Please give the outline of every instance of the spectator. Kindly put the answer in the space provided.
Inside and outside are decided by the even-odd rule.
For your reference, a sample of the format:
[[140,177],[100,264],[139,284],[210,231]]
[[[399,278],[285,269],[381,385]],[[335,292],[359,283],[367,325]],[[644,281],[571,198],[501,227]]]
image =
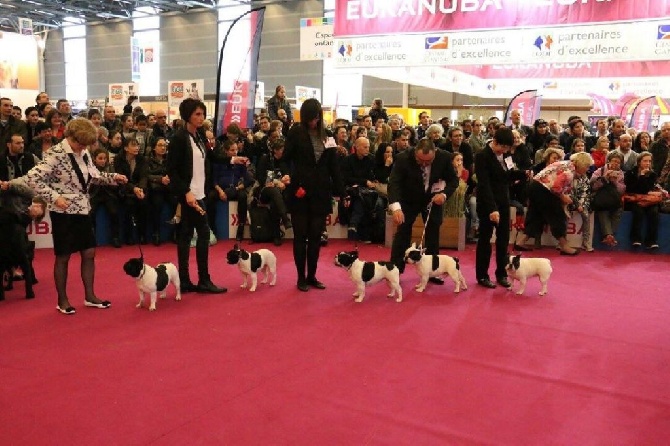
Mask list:
[[642,223],[646,218],[646,234],[644,238],[644,246],[648,249],[654,250],[659,248],[657,240],[659,223],[659,204],[645,205],[638,200],[637,194],[648,194],[659,189],[657,182],[658,177],[656,173],[652,168],[652,154],[648,152],[643,152],[638,155],[636,169],[626,172],[624,176],[624,180],[626,188],[626,194],[634,194],[633,199],[625,201],[625,209],[631,211],[633,215],[630,236],[633,248],[642,246],[643,239],[642,232]]
[[[137,231],[138,242],[146,245],[147,224],[146,226],[148,207],[146,196],[148,189],[148,166],[145,158],[141,156],[138,142],[132,136],[123,141],[123,151],[114,158],[114,171],[125,176],[129,181],[120,189],[121,203],[126,210],[124,223],[127,244],[133,244],[133,226]],[[136,225],[132,222],[134,218]]]
[[262,204],[269,205],[272,217],[272,221],[276,223],[274,238],[274,243],[277,247],[281,245],[283,236],[279,224],[282,223],[285,229],[292,228],[286,204],[286,195],[287,187],[291,182],[290,170],[291,166],[284,157],[285,141],[283,138],[274,141],[271,145],[271,153],[263,154],[259,160],[256,179],[262,186],[260,190],[259,199]]
[[389,119],[386,109],[383,106],[383,102],[381,98],[374,98],[369,114],[372,122],[376,124],[379,119],[383,119],[384,123],[388,123]]
[[32,143],[28,150],[31,153],[41,160],[42,160],[45,152],[58,143],[58,140],[52,136],[52,131],[49,125],[44,122],[39,122],[36,126],[37,136]]
[[267,105],[268,114],[270,120],[281,120],[281,119],[278,113],[280,109],[284,110],[286,114],[286,122],[290,125],[293,121],[293,116],[290,104],[286,98],[286,88],[282,85],[278,85],[275,90],[275,94],[268,100]]
[[[592,189],[594,193],[603,187],[608,184],[613,184],[621,197],[625,193],[626,187],[624,181],[624,173],[620,167],[623,162],[623,157],[618,152],[611,152],[608,156],[607,165],[595,170],[590,180]],[[619,244],[614,235],[618,227],[623,211],[622,203],[620,199],[615,207],[608,209],[596,209],[595,213],[601,229],[602,238],[601,242],[612,247]]]
[[[115,248],[121,248],[120,234],[119,229],[119,190],[118,186],[110,184],[94,184],[89,187],[91,210],[90,214],[94,230],[97,230],[97,215],[99,207],[104,207],[109,218],[112,244]],[[103,148],[99,148],[94,150],[92,154],[93,160],[93,164],[101,174],[114,174],[113,169],[109,161],[109,154],[107,150]]]
[[0,154],[4,153],[7,149],[7,143],[9,142],[12,135],[19,134],[25,139],[27,138],[27,131],[25,122],[19,119],[17,119],[12,115],[13,103],[11,99],[4,97],[0,98]]

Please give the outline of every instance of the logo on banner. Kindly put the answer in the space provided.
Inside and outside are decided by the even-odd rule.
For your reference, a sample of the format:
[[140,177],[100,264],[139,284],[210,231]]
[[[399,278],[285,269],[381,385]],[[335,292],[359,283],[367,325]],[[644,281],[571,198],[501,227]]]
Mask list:
[[448,36],[430,36],[425,38],[425,50],[444,50],[449,48],[449,40]]
[[341,41],[339,46],[338,49],[338,54],[345,60],[350,60],[352,56],[353,51],[353,47],[351,41]]
[[666,24],[662,25],[659,25],[658,28],[657,40],[670,40],[670,24]]
[[552,35],[539,35],[532,44],[538,49],[533,53],[537,57],[551,57],[551,49],[554,42]]
[[179,99],[184,97],[184,84],[180,82],[178,83],[173,83],[171,84],[171,88],[170,95],[174,98],[175,98]]
[[112,85],[110,88],[110,99],[115,100],[123,100],[124,96],[123,86],[121,85]]

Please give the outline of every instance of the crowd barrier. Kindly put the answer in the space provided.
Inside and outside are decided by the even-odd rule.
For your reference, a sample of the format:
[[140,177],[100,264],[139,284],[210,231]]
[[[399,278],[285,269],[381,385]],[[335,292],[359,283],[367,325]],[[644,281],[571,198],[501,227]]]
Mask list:
[[[632,219],[632,213],[625,211],[623,215],[615,236],[619,243],[616,247],[612,248],[600,243],[602,237],[599,225],[592,214],[589,223],[592,229],[593,247],[599,250],[633,250],[629,236]],[[236,202],[218,202],[214,231],[218,239],[229,239],[234,237],[238,223]],[[32,223],[28,228],[29,238],[36,242],[36,248],[53,248],[51,233],[51,223],[48,213],[40,223]],[[96,239],[100,247],[111,243],[109,219],[105,208],[99,208],[97,216]],[[327,215],[326,225],[330,239],[347,239],[347,227],[339,224],[337,208],[335,203],[331,214]],[[670,214],[660,214],[660,219],[658,241],[659,247],[658,252],[670,253]],[[571,246],[582,246],[582,220],[577,214],[569,220],[567,237]],[[162,209],[160,234],[162,242],[171,240],[174,227],[167,223],[173,217],[167,205]],[[549,246],[555,246],[557,242],[546,227],[542,237],[542,245]],[[511,208],[510,243],[514,243],[518,230],[515,226],[515,209]],[[146,238],[151,241],[152,226],[148,223]],[[387,231],[387,244],[389,247],[393,231]],[[285,235],[288,239],[293,237],[292,230],[288,230]],[[248,225],[245,229],[245,239],[249,239],[249,230]],[[122,241],[125,239],[125,229],[122,225],[121,230]],[[123,222],[123,210],[120,210],[120,217]],[[462,250],[462,244],[458,243],[457,249]],[[491,242],[496,240],[494,235]]]

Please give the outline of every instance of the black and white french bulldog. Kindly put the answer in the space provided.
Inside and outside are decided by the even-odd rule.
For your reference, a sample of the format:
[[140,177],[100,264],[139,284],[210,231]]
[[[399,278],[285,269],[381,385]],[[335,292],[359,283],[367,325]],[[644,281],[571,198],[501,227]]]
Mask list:
[[511,282],[510,290],[514,292],[514,284],[517,279],[520,283],[520,288],[516,292],[517,296],[524,293],[527,279],[534,276],[538,277],[541,284],[541,289],[538,295],[543,296],[547,294],[548,281],[552,272],[551,261],[546,258],[522,258],[521,255],[509,255],[507,264],[505,269]]
[[139,303],[135,306],[139,308],[143,307],[144,293],[150,293],[150,303],[149,310],[153,312],[156,308],[156,303],[157,293],[162,298],[166,298],[166,289],[171,282],[176,288],[176,295],[175,300],[181,300],[180,280],[177,268],[173,263],[163,263],[159,264],[154,268],[144,263],[143,258],[132,258],[123,265],[124,272],[135,279],[139,294]]
[[396,265],[390,262],[378,261],[380,262],[369,262],[363,261],[358,258],[358,251],[351,251],[347,252],[340,252],[335,257],[335,265],[347,269],[351,279],[356,285],[356,290],[353,294],[355,302],[362,302],[365,296],[365,289],[366,285],[372,285],[382,280],[386,280],[392,292],[386,297],[393,297],[397,291],[396,302],[402,302],[402,290],[400,286],[400,272]]
[[267,249],[260,249],[251,253],[240,248],[236,243],[233,248],[227,254],[227,263],[232,265],[237,264],[243,276],[243,282],[240,288],[247,288],[247,279],[250,278],[249,292],[255,292],[257,285],[257,272],[260,271],[266,274],[261,283],[266,284],[272,275],[270,286],[275,286],[277,277],[276,265],[277,261],[274,253]]
[[405,251],[404,259],[407,264],[414,264],[421,281],[415,286],[416,291],[423,292],[428,282],[429,278],[436,277],[440,277],[445,274],[449,276],[455,284],[454,292],[459,293],[462,289],[466,291],[468,287],[460,268],[459,259],[445,255],[424,255],[424,249],[418,248],[415,242]]

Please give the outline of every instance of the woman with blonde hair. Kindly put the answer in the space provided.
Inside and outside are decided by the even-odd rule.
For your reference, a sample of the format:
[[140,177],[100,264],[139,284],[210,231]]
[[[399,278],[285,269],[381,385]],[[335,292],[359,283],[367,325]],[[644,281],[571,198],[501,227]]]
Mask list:
[[381,130],[377,133],[374,140],[371,145],[371,153],[375,153],[381,144],[391,144],[392,140],[392,129],[388,124],[384,123],[380,127]]
[[593,162],[589,154],[583,152],[575,154],[567,161],[558,161],[550,165],[534,176],[528,188],[528,207],[525,224],[525,241],[529,238],[537,239],[541,236],[545,223],[549,225],[553,236],[559,241],[560,254],[565,255],[577,255],[580,251],[569,246],[567,239],[567,217],[564,211],[564,206],[572,203],[571,194],[575,177],[584,176]]

